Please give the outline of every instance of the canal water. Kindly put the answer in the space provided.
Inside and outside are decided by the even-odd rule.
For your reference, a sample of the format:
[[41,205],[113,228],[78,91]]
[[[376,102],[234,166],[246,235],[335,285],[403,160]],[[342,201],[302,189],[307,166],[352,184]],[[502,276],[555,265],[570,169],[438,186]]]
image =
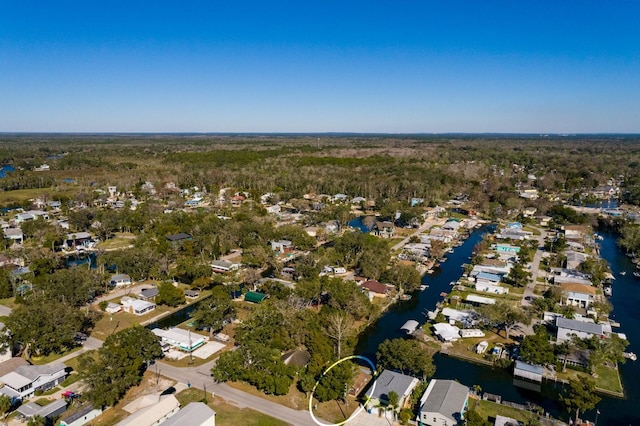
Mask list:
[[[468,262],[473,248],[481,239],[487,228],[474,231],[471,235],[454,253],[448,255],[448,260],[433,274],[424,276],[423,283],[429,285],[427,289],[414,295],[411,300],[397,303],[362,335],[356,352],[373,359],[379,344],[386,339],[393,339],[404,335],[399,329],[408,319],[415,319],[422,324],[426,320],[424,313],[435,308],[436,303],[442,299],[440,292],[450,292],[450,282],[458,280],[462,273],[462,265]],[[484,391],[502,396],[503,400],[524,404],[531,402],[541,406],[553,416],[562,416],[562,408],[557,401],[558,396],[562,389],[560,384],[545,382],[540,393],[513,386],[513,378],[510,371],[467,362],[441,355],[435,355],[434,362],[437,368],[434,378],[455,379],[468,386],[480,385]],[[615,235],[603,234],[604,239],[601,243],[601,256],[608,261],[616,278],[611,299],[615,309],[612,316],[621,324],[621,332],[625,332],[631,344],[628,350],[640,352],[640,299],[640,280],[635,280],[632,274],[634,265],[617,248]],[[640,425],[640,415],[636,405],[640,403],[640,388],[633,384],[634,380],[640,379],[640,361],[633,362],[629,361],[620,367],[626,395],[625,399],[603,397],[597,407],[600,411],[597,424],[616,426]],[[593,410],[580,416],[585,419],[594,421],[597,413]],[[622,271],[628,271],[625,276],[618,275]]]

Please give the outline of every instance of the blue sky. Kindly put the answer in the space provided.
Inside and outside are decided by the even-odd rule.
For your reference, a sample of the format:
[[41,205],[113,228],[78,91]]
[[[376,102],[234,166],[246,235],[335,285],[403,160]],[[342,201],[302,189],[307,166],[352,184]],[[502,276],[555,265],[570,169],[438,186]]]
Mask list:
[[640,1],[457,1],[453,0],[351,1],[134,1],[55,1],[7,0],[0,2],[0,131],[107,132],[493,132],[560,133],[613,132],[640,133],[640,32],[637,27]]

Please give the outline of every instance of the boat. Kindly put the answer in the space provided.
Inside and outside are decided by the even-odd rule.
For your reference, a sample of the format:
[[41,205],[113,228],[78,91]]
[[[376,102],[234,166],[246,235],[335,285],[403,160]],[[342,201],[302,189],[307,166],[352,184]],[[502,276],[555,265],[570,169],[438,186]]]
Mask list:
[[447,258],[446,257],[442,257],[438,259],[437,259],[439,263],[443,263],[446,262]]
[[426,284],[422,284],[420,287],[420,291],[424,291],[425,289],[429,287],[430,286]]
[[636,361],[637,359],[637,355],[633,352],[623,352],[623,354],[624,358],[629,359],[632,361]]
[[626,271],[622,271],[619,273],[621,276],[625,276],[626,275]]
[[404,294],[400,296],[400,300],[405,301],[409,300],[413,297],[412,296],[407,294]]
[[456,282],[454,281],[452,281],[448,284],[451,286],[455,286],[456,284]]
[[640,272],[633,272],[633,274],[635,278],[640,279]]
[[605,286],[603,293],[604,291],[605,296],[607,296],[611,297],[612,295],[612,288],[611,286],[607,286],[606,288]]
[[454,253],[454,249],[452,248],[450,248],[446,250],[447,253],[452,254]]

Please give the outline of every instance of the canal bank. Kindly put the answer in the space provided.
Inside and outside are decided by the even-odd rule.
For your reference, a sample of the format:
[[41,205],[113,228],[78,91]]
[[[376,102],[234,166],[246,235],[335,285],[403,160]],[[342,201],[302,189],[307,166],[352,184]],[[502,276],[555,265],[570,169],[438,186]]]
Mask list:
[[[474,246],[480,241],[487,229],[483,228],[473,232],[463,245],[447,256],[448,260],[431,275],[424,275],[422,283],[430,286],[426,290],[419,292],[409,301],[401,301],[394,305],[361,335],[357,349],[358,353],[374,359],[378,345],[386,340],[405,336],[399,329],[408,319],[415,319],[421,323],[425,322],[424,312],[433,310],[438,301],[442,300],[440,292],[450,292],[449,282],[458,280],[463,271],[462,265],[468,262]],[[437,369],[434,377],[441,379],[456,379],[467,386],[479,385],[486,392],[501,395],[504,400],[522,404],[533,403],[541,407],[555,417],[562,416],[563,409],[558,400],[563,387],[562,383],[544,382],[540,393],[514,386],[511,370],[504,370],[465,361],[437,353],[433,359]],[[634,265],[617,248],[615,235],[603,234],[604,238],[601,242],[601,256],[608,261],[616,278],[611,301],[614,307],[613,318],[621,324],[620,331],[625,332],[631,344],[629,351],[640,352],[640,304],[640,281],[634,279],[631,273]],[[600,412],[597,423],[601,425],[619,426],[640,425],[640,416],[636,407],[640,400],[640,388],[634,386],[633,381],[640,376],[640,363],[628,361],[620,366],[621,377],[627,398],[622,399],[604,396],[597,407]],[[597,413],[593,410],[580,417],[594,421]],[[626,275],[620,277],[620,271],[627,271]]]

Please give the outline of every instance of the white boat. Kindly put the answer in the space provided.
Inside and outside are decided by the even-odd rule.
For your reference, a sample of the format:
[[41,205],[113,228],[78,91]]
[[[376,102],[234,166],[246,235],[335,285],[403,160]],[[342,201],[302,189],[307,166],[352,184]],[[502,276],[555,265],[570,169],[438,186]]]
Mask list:
[[429,285],[425,284],[424,284],[420,286],[420,291],[424,291],[425,289],[429,287]]
[[633,272],[634,277],[636,278],[640,278],[640,272]]
[[637,355],[633,352],[624,352],[623,354],[624,358],[630,359],[632,361],[636,361],[637,359]]
[[604,288],[604,292],[605,296],[612,296],[612,287],[610,286],[608,286]]
[[626,275],[626,271],[622,271],[619,273],[621,276],[625,276]]

